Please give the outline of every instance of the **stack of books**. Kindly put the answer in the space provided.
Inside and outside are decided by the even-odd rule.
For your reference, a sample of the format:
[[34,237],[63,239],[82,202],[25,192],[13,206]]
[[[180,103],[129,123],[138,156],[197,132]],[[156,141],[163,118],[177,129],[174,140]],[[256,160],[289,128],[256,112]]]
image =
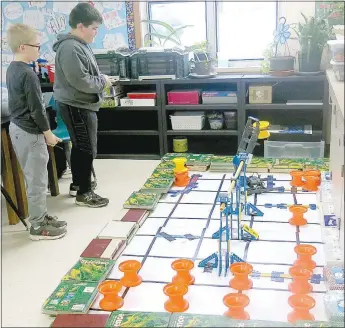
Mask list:
[[166,179],[160,178],[150,178],[148,179],[140,190],[140,192],[145,193],[166,194],[170,189],[174,181],[175,180],[171,177],[169,178],[164,178]]
[[233,158],[233,156],[213,156],[211,160],[211,164],[209,170],[211,172],[230,172],[234,171]]
[[114,260],[99,258],[81,258],[69,271],[63,278],[59,285],[43,304],[42,312],[51,315],[56,315],[60,313],[70,314],[77,313],[87,313],[97,294],[99,283],[107,277],[115,262]]
[[133,192],[130,196],[125,202],[123,207],[129,209],[138,209],[153,210],[156,206],[161,196],[160,194],[152,193],[147,193],[136,191],[137,192]]

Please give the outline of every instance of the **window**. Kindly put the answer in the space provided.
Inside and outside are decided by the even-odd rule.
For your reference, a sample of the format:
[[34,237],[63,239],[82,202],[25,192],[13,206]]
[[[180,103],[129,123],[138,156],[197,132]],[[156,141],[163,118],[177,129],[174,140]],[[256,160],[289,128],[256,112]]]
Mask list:
[[[149,17],[150,19],[162,21],[169,24],[174,28],[178,28],[187,25],[192,25],[184,29],[178,34],[183,45],[190,46],[198,42],[206,41],[206,31],[205,2],[149,2]],[[154,27],[157,31],[166,35],[164,28],[154,24]],[[168,41],[166,45],[169,46],[175,45],[173,43]]]
[[[151,19],[158,20],[168,23],[175,28],[185,25],[192,25],[194,26],[183,29],[179,35],[183,45],[189,46],[195,43],[207,40],[211,50],[218,58],[219,66],[228,67],[228,60],[243,60],[262,59],[264,51],[273,40],[273,34],[276,27],[277,17],[277,1],[273,1],[263,2],[258,0],[250,2],[241,1],[235,2],[236,1],[194,2],[196,1],[187,2],[149,1],[146,7],[147,11],[145,15]],[[155,26],[157,32],[163,32],[163,30]]]
[[263,2],[217,2],[218,38],[218,56],[223,59],[259,59],[263,58],[263,52],[273,40],[273,35],[276,25],[276,2]]

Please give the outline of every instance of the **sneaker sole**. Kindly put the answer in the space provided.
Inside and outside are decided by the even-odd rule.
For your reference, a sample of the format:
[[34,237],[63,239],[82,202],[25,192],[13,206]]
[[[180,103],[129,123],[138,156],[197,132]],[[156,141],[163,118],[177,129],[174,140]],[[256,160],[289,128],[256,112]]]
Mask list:
[[35,235],[31,235],[30,233],[30,239],[34,241],[45,240],[54,240],[59,239],[65,236],[67,232],[67,231],[61,234],[62,235],[54,236],[49,236]]
[[93,208],[99,208],[107,206],[109,203],[109,202],[96,205],[93,205],[82,202],[80,202],[76,200],[75,203],[79,206],[81,206]]

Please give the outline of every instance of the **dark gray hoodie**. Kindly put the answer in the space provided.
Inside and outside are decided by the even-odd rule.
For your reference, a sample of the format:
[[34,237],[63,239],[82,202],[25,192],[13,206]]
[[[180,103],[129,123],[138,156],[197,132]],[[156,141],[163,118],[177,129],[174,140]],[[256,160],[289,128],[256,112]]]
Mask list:
[[102,100],[102,93],[106,85],[106,81],[100,72],[94,55],[90,47],[86,42],[79,38],[70,34],[61,34],[57,36],[57,42],[54,42],[53,49],[56,53],[55,62],[54,95],[54,99],[65,104],[94,111],[98,111]]

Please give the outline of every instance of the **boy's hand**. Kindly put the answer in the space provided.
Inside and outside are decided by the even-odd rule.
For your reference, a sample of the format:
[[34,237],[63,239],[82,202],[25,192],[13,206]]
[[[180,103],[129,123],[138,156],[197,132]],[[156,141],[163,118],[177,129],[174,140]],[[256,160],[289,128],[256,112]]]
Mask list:
[[106,82],[106,86],[108,87],[112,86],[115,81],[115,80],[106,75],[103,75],[103,78],[104,76]]
[[54,135],[51,131],[52,130],[47,130],[49,131],[44,132],[45,140],[47,145],[51,146],[55,146],[57,143],[62,142],[62,140]]

